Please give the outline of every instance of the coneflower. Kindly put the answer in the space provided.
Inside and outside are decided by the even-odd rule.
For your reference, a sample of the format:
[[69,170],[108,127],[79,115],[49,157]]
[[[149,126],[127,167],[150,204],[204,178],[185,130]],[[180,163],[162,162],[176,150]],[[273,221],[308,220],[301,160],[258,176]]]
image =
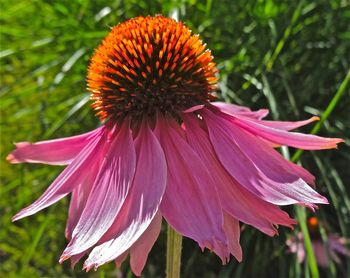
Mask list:
[[240,262],[243,254],[239,243],[240,230],[239,221],[248,224],[271,236],[277,233],[276,226],[281,225],[290,227],[296,222],[277,206],[295,204],[316,208],[315,203],[324,204],[328,201],[307,184],[314,184],[314,177],[303,168],[284,159],[273,147],[283,145],[310,150],[334,148],[342,140],[306,135],[289,131],[314,121],[316,117],[300,122],[282,122],[261,120],[268,114],[267,110],[252,111],[248,108],[234,105],[212,102],[217,80],[217,70],[211,53],[199,38],[180,22],[162,16],[133,18],[114,27],[96,50],[89,67],[88,82],[93,107],[103,124],[95,130],[78,136],[34,143],[18,143],[15,150],[7,157],[11,163],[27,162],[60,165],[68,165],[40,198],[15,216],[14,221],[40,211],[71,193],[71,200],[66,230],[69,243],[60,260],[72,259],[73,264],[85,255],[90,254],[84,264],[85,269],[96,268],[105,263],[114,260],[119,264],[130,254],[131,268],[136,275],[140,275],[152,247],[158,236],[163,218],[177,232],[198,242],[202,249],[207,248],[216,253],[225,264],[232,254]]
[[[339,236],[330,232],[324,223],[320,223],[317,217],[312,216],[307,221],[307,226],[310,234],[312,247],[314,252],[316,261],[319,266],[324,267],[328,267],[332,259],[334,261],[340,265],[341,261],[339,255],[350,257],[350,250],[346,248],[346,243],[350,242],[348,239]],[[302,233],[298,233],[297,235],[289,238],[286,242],[289,252],[297,254],[297,258],[300,263],[304,261],[306,252],[305,251],[304,241]],[[320,224],[325,231],[327,239],[326,240],[322,239],[320,228]]]

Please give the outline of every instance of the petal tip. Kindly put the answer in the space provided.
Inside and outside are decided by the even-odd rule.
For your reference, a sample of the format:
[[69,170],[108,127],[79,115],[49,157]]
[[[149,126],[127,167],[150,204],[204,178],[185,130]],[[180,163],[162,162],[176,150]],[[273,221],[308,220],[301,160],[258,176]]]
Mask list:
[[318,204],[322,204],[329,205],[330,204],[327,198],[323,196],[322,197],[322,201]]
[[14,222],[15,222],[25,217],[26,216],[22,216],[21,212],[18,213],[11,218],[11,221]]
[[21,162],[17,160],[13,154],[14,153],[11,153],[7,155],[6,159],[9,163],[14,164],[20,163]]
[[83,269],[81,270],[86,270],[84,271],[88,272],[92,269],[94,269],[96,271],[98,268],[98,264],[94,263],[87,263],[85,262],[83,266]]
[[60,265],[61,264],[65,261],[71,257],[68,253],[67,255],[66,249],[61,256],[59,260]]

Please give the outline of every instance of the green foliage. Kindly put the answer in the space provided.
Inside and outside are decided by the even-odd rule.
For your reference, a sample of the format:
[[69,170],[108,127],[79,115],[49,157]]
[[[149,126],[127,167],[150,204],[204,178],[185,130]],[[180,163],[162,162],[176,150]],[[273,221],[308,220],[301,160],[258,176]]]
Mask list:
[[[107,277],[118,276],[122,272],[127,278],[132,276],[127,264],[123,265],[121,270],[115,270],[113,263],[103,266],[96,272],[82,273],[80,263],[73,272],[68,263],[58,264],[58,259],[65,246],[64,229],[68,204],[68,197],[46,210],[16,223],[11,223],[11,218],[16,212],[36,199],[57,175],[62,168],[42,165],[9,165],[4,159],[13,147],[12,142],[41,140],[75,135],[92,129],[99,125],[90,108],[85,80],[88,63],[93,50],[108,32],[110,27],[131,17],[159,13],[167,15],[177,10],[180,19],[201,35],[212,51],[220,70],[220,86],[219,97],[228,101],[256,108],[270,107],[272,118],[283,120],[298,120],[314,115],[322,115],[348,73],[350,66],[350,6],[348,1],[325,0],[303,1],[280,1],[266,0],[252,1],[210,0],[204,1],[190,0],[174,1],[127,0],[103,1],[49,1],[37,0],[15,1],[3,0],[0,7],[1,37],[0,61],[1,73],[1,119],[0,256],[0,277]],[[195,243],[188,239],[184,240],[182,271],[184,277],[303,277],[310,274],[308,266],[299,264],[294,255],[286,253],[285,238],[300,231],[298,225],[294,231],[281,227],[279,237],[270,238],[248,226],[244,226],[241,240],[244,253],[243,262],[239,264],[233,258],[227,266],[222,266],[218,258],[206,250],[203,254]],[[322,207],[315,213],[330,226],[331,231],[350,238],[349,149],[350,127],[350,92],[349,86],[344,89],[342,98],[332,103],[332,114],[326,118],[318,133],[328,137],[340,137],[348,140],[336,151],[306,152],[301,155],[300,162],[317,176],[317,189],[329,199],[331,205]],[[165,235],[164,230],[151,253],[144,273],[144,277],[163,277],[165,268]],[[319,269],[321,277],[350,277],[350,261],[343,260],[341,265],[332,264],[329,269]],[[285,208],[293,215],[292,208]],[[305,133],[311,129],[304,128]]]

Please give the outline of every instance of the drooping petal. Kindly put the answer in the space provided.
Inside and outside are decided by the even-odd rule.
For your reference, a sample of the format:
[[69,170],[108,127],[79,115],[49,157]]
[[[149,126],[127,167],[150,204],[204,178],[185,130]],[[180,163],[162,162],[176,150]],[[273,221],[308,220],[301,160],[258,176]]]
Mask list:
[[117,268],[120,268],[122,264],[128,256],[129,252],[127,251],[126,251],[115,259],[115,264]]
[[161,227],[162,217],[158,212],[149,226],[139,239],[135,243],[130,250],[130,265],[132,270],[135,275],[140,276],[143,269],[145,265],[150,251],[158,237],[160,232]]
[[[274,128],[289,131],[287,130],[292,130],[300,127],[315,121],[319,120],[319,118],[315,116],[307,120],[294,122],[280,121],[255,120],[251,118],[251,120],[255,121],[263,125]],[[314,185],[315,185],[315,178],[310,172],[296,164],[292,163],[290,163],[290,167],[294,169],[292,170],[297,173],[304,180],[309,184]],[[260,138],[263,140],[271,146],[275,148],[280,146],[280,144],[273,143],[263,138]],[[236,113],[237,114],[231,114],[238,118],[243,116]]]
[[186,126],[186,133],[189,143],[200,157],[204,164],[208,166],[215,175],[216,183],[215,183],[222,207],[225,210],[234,217],[245,223],[253,226],[265,233],[272,236],[278,232],[273,225],[281,225],[290,226],[296,222],[289,218],[288,214],[279,209],[278,207],[267,202],[261,199],[236,182],[227,172],[223,167],[218,160],[210,143],[208,136],[203,129],[200,128],[199,120],[192,115],[182,115]]
[[328,254],[329,251],[322,240],[313,240],[312,243],[313,250],[315,255],[315,258],[317,262],[317,264],[323,267],[327,267],[329,264],[329,255],[331,254]]
[[336,148],[338,143],[345,142],[341,139],[337,138],[326,138],[318,136],[312,135],[293,132],[289,132],[285,130],[279,129],[265,125],[256,121],[245,118],[232,117],[228,116],[231,118],[228,120],[237,125],[255,135],[263,138],[275,144],[284,145],[307,150],[315,150]]
[[178,232],[197,241],[202,248],[212,245],[216,253],[222,252],[213,245],[215,241],[225,244],[226,242],[225,235],[222,229],[223,220],[220,203],[215,188],[215,183],[212,175],[209,170],[197,154],[188,144],[180,133],[182,129],[176,123],[166,122],[160,119],[156,125],[160,135],[160,139],[166,158],[168,166],[168,185],[160,209],[163,216],[172,227]]
[[240,228],[239,221],[228,214],[224,212],[224,228],[228,242],[229,249],[231,254],[240,262],[242,261],[242,249],[240,245]]
[[306,120],[300,121],[291,122],[289,121],[271,121],[263,120],[257,121],[259,124],[276,129],[284,130],[287,131],[299,128],[315,121],[319,121],[319,117],[314,116]]
[[326,199],[320,195],[310,187],[296,174],[285,159],[276,151],[258,138],[242,129],[238,124],[216,115],[207,109],[203,112],[203,116],[207,124],[210,138],[220,162],[231,175],[235,179],[247,189],[258,196],[267,201],[277,205],[285,205],[299,203],[313,208],[315,203],[327,203]]
[[[85,269],[96,268],[103,264],[116,258],[129,249],[142,235],[151,223],[157,212],[165,190],[167,177],[165,156],[161,147],[157,139],[146,123],[141,130],[136,140],[137,162],[137,166],[132,186],[127,199],[112,226],[100,240],[101,244],[94,248],[84,265]],[[137,270],[140,266],[141,265],[137,265]]]
[[211,104],[216,107],[220,109],[221,111],[230,115],[237,116],[243,116],[254,119],[260,120],[268,115],[269,111],[268,109],[262,109],[255,111],[251,111],[251,109],[247,107],[221,102],[212,102]]
[[268,114],[268,109],[263,109],[256,111],[251,111],[249,108],[242,106],[220,102],[213,102],[212,105],[218,108],[223,112],[230,115],[237,117],[241,117],[251,119],[249,120],[255,121],[263,125],[274,128],[289,131],[303,126],[315,121],[319,121],[319,117],[314,116],[309,119],[301,121],[289,122],[291,121],[278,121],[260,120]]
[[88,253],[88,249],[87,251],[85,251],[79,254],[75,255],[74,255],[70,258],[71,262],[71,268],[74,269],[76,264]]
[[65,233],[67,239],[71,240],[72,233],[76,225],[77,224],[84,209],[96,177],[97,177],[100,166],[101,160],[103,159],[103,155],[99,157],[94,157],[95,163],[87,174],[86,180],[81,184],[76,187],[72,192],[69,209],[68,216]]
[[104,129],[104,127],[101,127],[93,131],[76,136],[45,141],[35,142],[37,143],[21,142],[15,144],[16,148],[14,151],[7,156],[7,160],[12,163],[21,163],[25,162],[32,163],[41,163],[55,165],[66,165],[72,162],[72,161],[87,144],[97,136],[100,136]]
[[100,169],[98,176],[95,180],[93,187],[80,218],[72,234],[72,238],[61,257],[61,261],[66,259],[71,256],[82,252],[93,246],[104,234],[110,227],[123,204],[129,191],[134,175],[136,163],[134,144],[128,122],[125,121],[111,143],[107,154]]
[[43,194],[40,198],[36,200],[33,204],[22,210],[11,219],[14,221],[33,214],[47,207],[61,199],[74,190],[75,187],[84,182],[86,174],[90,169],[94,162],[94,157],[102,155],[103,151],[103,147],[105,143],[107,132],[105,132],[99,137],[97,136],[87,143],[87,144],[74,160],[63,171],[55,180]]
[[350,257],[350,250],[347,248],[345,246],[347,240],[345,238],[334,236],[336,235],[330,234],[328,238],[328,243],[331,249],[343,255]]

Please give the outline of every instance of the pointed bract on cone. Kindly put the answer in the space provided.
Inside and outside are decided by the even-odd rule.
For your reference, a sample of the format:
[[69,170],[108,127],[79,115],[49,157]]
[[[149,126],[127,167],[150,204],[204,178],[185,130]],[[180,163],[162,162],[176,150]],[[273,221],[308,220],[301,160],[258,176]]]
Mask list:
[[130,266],[135,275],[141,275],[149,253],[159,234],[163,218],[177,232],[196,241],[202,249],[207,248],[218,254],[223,263],[227,263],[232,254],[238,261],[242,261],[242,251],[239,243],[241,222],[256,228],[270,236],[276,235],[278,226],[292,227],[296,222],[278,206],[296,204],[315,209],[317,204],[328,204],[327,200],[312,188],[315,178],[305,169],[284,159],[273,147],[281,145],[310,150],[335,148],[342,140],[298,133],[289,131],[315,121],[317,117],[297,122],[283,122],[262,120],[269,112],[265,109],[252,112],[249,108],[230,104],[212,102],[217,81],[215,64],[211,55],[197,35],[193,35],[185,25],[168,18],[157,16],[153,17],[138,17],[117,25],[97,48],[89,66],[88,82],[94,109],[104,124],[99,129],[78,136],[34,143],[20,142],[7,159],[13,163],[31,162],[67,166],[38,200],[17,214],[12,220],[17,220],[35,213],[51,205],[67,195],[72,194],[66,230],[66,236],[69,242],[59,261],[71,258],[72,265],[88,253],[83,269],[89,270],[114,260],[118,267],[130,255]]

